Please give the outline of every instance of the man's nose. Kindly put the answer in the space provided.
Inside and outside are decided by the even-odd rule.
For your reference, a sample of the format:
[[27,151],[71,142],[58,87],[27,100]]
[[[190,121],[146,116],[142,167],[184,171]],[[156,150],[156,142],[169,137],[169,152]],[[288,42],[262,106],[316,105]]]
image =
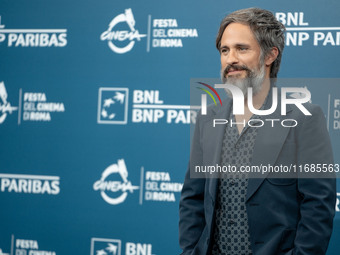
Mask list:
[[226,61],[228,65],[238,64],[236,63],[238,63],[238,59],[237,52],[233,50],[230,50],[227,56],[227,60]]

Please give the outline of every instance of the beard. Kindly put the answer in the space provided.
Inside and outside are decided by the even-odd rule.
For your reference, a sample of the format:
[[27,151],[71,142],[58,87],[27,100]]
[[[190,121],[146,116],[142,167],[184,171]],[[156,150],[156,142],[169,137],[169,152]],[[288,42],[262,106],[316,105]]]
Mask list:
[[[262,84],[265,78],[265,65],[260,63],[260,68],[256,70],[252,70],[247,67],[248,66],[242,65],[229,65],[225,68],[221,70],[221,79],[224,84],[230,84],[235,86],[241,89],[245,98],[246,99],[248,95],[248,88],[252,88],[252,96],[253,96],[259,93],[262,87]],[[231,68],[234,70],[242,70],[246,71],[246,77],[241,79],[240,74],[234,75],[230,77],[227,77],[227,74]],[[232,97],[232,93],[227,89],[225,89],[227,93],[230,97]]]

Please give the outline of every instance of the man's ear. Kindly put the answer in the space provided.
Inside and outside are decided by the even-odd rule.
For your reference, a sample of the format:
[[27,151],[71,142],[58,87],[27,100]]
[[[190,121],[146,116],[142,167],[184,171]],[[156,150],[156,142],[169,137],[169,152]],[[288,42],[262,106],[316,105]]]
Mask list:
[[270,66],[276,59],[279,53],[279,51],[276,47],[272,47],[271,51],[269,52],[265,58],[265,64],[266,66]]

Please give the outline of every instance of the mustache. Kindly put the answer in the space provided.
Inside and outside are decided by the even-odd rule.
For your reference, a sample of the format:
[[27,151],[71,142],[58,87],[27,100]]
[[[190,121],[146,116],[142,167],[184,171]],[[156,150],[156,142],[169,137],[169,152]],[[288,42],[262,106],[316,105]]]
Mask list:
[[227,65],[223,71],[223,75],[225,78],[227,74],[230,70],[231,69],[236,70],[234,71],[239,71],[244,70],[248,72],[252,71],[245,65],[228,65],[228,67]]

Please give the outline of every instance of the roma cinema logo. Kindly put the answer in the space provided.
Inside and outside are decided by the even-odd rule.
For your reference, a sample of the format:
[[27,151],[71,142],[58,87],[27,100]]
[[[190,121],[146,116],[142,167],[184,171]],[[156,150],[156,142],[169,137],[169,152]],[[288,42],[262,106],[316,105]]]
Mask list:
[[[135,24],[136,24],[131,8],[125,10],[125,13],[120,14],[113,19],[110,23],[107,30],[102,33],[100,37],[101,41],[108,40],[108,45],[112,51],[116,53],[121,54],[131,51],[135,44],[136,40],[139,41],[147,35],[143,34],[139,34],[138,30],[135,29]],[[126,23],[131,31],[125,30],[115,30],[115,27],[120,23]],[[123,42],[125,41],[129,41],[127,45],[121,46],[119,42]]]

